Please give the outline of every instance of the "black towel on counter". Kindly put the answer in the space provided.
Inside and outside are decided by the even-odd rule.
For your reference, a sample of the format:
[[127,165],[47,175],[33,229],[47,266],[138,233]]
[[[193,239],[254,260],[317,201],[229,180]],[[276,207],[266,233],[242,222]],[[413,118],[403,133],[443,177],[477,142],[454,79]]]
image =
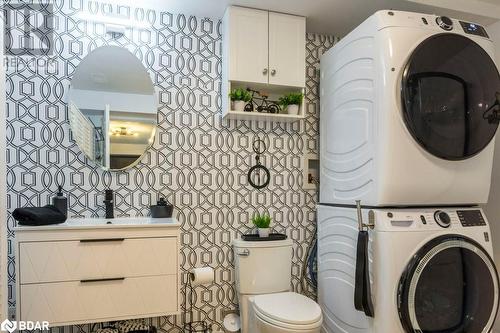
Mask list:
[[62,223],[66,221],[66,216],[61,212],[53,205],[47,205],[43,207],[34,207],[18,208],[13,211],[13,217],[17,220],[20,225],[27,225],[32,226],[49,225]]

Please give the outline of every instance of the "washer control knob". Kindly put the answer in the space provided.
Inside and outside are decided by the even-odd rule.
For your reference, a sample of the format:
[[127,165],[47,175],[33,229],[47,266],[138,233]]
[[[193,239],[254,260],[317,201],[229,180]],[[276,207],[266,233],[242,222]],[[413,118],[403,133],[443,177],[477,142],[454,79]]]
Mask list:
[[436,18],[436,22],[438,25],[438,26],[447,31],[449,31],[453,29],[453,22],[449,17],[443,16],[441,16]]
[[439,210],[437,210],[434,214],[434,218],[435,220],[441,227],[446,228],[450,226],[451,221],[450,217],[446,212]]

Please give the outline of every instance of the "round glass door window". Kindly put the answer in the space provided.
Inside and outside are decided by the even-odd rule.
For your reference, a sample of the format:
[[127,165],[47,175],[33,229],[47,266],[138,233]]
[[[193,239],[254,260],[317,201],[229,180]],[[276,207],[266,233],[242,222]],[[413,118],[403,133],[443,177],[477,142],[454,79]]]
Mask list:
[[500,91],[500,77],[495,63],[482,47],[470,39],[457,34],[446,33],[433,36],[423,41],[412,53],[403,73],[402,88],[403,117],[409,131],[415,140],[427,151],[437,157],[449,160],[460,160],[468,158],[482,151],[494,137],[498,124],[488,120],[485,114],[496,101],[496,93]]
[[473,241],[462,236],[446,235],[434,239],[421,248],[412,259],[401,278],[398,290],[398,308],[401,322],[406,332],[439,333],[487,333],[491,330],[498,308],[498,277],[493,261],[480,245]]

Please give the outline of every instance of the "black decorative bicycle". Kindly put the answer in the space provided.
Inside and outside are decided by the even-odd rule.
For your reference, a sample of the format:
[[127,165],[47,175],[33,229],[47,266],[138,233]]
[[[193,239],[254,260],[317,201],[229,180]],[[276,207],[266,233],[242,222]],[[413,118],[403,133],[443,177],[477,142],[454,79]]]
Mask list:
[[279,105],[276,102],[268,100],[269,96],[266,93],[251,89],[247,87],[247,91],[251,92],[252,96],[250,101],[245,105],[244,112],[252,112],[256,110],[257,112],[278,113],[281,109]]

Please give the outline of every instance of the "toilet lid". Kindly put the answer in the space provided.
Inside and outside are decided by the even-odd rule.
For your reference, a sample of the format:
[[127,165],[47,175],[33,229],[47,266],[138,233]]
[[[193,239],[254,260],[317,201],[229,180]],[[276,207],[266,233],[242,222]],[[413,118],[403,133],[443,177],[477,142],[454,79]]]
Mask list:
[[305,296],[292,292],[283,292],[285,293],[268,294],[255,296],[253,299],[254,305],[259,312],[271,318],[280,322],[297,325],[303,325],[315,323],[321,319],[321,309],[317,303]]

